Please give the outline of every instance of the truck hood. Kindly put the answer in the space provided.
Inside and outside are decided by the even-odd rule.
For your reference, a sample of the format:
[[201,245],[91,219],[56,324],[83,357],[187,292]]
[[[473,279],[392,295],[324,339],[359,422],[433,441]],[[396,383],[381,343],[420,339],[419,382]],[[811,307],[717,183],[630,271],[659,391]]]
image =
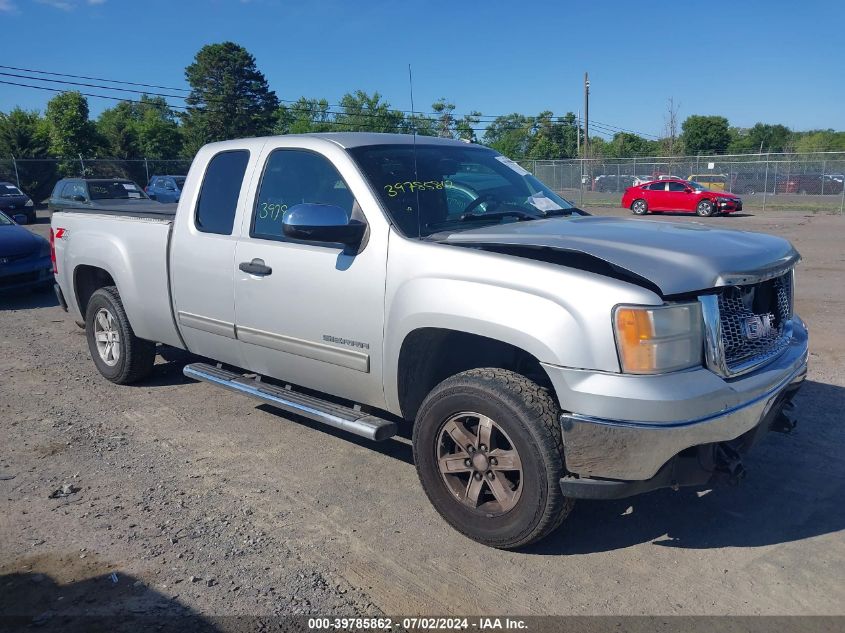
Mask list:
[[483,248],[512,255],[549,261],[548,250],[582,256],[574,260],[599,259],[614,268],[626,272],[634,279],[644,279],[652,284],[665,296],[692,292],[722,286],[752,283],[782,274],[801,258],[788,240],[770,235],[736,230],[710,228],[698,223],[674,223],[661,221],[590,216],[575,218],[555,218],[526,222],[502,224],[450,234],[439,241],[446,244]]

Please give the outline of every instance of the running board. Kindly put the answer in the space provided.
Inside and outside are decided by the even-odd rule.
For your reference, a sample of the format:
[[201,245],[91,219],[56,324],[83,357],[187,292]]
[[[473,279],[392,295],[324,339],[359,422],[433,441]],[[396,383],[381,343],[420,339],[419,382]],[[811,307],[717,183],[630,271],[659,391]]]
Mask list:
[[210,383],[257,399],[287,412],[297,414],[310,419],[372,440],[381,441],[393,436],[398,432],[394,422],[348,407],[329,402],[316,397],[296,392],[291,389],[276,386],[204,363],[193,363],[185,366],[183,372],[186,377]]

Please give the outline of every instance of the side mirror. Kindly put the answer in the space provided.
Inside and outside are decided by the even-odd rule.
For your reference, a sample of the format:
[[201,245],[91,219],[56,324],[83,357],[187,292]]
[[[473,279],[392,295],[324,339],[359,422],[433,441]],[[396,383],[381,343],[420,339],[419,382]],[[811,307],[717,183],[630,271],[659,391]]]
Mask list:
[[283,217],[283,234],[287,237],[298,240],[353,245],[360,244],[366,231],[367,225],[357,220],[349,220],[346,211],[339,206],[327,204],[303,203],[294,206],[287,210]]
[[86,202],[86,198],[83,196],[78,194],[72,196],[72,200],[78,202]]
[[26,215],[22,214],[16,214],[11,218],[13,219],[15,223],[20,224],[20,225],[27,224],[28,219]]
[[690,187],[685,187],[684,191],[686,192],[684,193],[693,193],[693,189]]

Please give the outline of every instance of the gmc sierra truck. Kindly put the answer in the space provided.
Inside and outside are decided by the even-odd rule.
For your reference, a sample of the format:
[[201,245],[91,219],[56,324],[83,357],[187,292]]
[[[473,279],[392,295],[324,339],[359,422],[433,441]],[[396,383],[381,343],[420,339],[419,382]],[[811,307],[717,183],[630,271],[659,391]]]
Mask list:
[[794,425],[791,400],[807,374],[808,338],[805,325],[793,311],[794,268],[800,257],[788,241],[772,236],[685,223],[592,216],[574,207],[514,162],[486,147],[445,139],[365,133],[330,133],[235,140],[207,145],[195,156],[176,210],[68,209],[53,214],[52,231],[58,300],[85,329],[93,363],[104,377],[118,385],[143,380],[153,369],[157,343],[179,348],[213,361],[186,364],[184,374],[377,442],[410,431],[420,484],[436,510],[457,530],[481,543],[500,548],[517,548],[546,536],[564,520],[577,498],[614,499],[650,490],[741,478],[743,453],[768,430],[789,431]]

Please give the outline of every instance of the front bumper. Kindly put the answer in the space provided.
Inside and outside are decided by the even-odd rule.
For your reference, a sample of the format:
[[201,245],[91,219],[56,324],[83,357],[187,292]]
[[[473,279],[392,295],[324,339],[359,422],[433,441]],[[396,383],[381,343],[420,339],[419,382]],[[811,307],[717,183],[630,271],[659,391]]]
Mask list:
[[545,366],[563,406],[578,413],[563,413],[561,422],[567,471],[579,477],[639,481],[651,480],[670,460],[691,447],[729,442],[761,426],[783,406],[786,394],[791,398],[807,375],[808,339],[806,328],[800,318],[794,317],[792,342],[782,355],[754,372],[732,379],[724,379],[704,368],[656,376],[638,376],[619,374],[605,374]]
[[718,202],[716,206],[718,211],[725,213],[730,212],[741,211],[743,207],[741,200],[728,200],[726,201]]

